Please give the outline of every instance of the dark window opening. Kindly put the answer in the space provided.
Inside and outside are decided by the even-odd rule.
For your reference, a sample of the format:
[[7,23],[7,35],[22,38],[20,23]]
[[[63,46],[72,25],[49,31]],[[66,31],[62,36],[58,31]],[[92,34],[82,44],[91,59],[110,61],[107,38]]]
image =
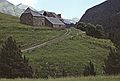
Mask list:
[[43,15],[46,16],[47,14],[47,12],[44,12]]

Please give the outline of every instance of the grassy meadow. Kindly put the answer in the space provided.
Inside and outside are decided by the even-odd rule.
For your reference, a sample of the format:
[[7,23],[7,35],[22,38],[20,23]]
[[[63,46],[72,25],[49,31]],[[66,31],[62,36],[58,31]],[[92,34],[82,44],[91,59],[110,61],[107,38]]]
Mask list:
[[55,72],[58,73],[63,71],[61,70],[64,70],[66,74],[66,76],[68,75],[73,76],[78,75],[83,73],[83,69],[86,64],[90,61],[92,61],[94,63],[97,73],[97,74],[102,75],[103,71],[102,65],[103,67],[104,63],[104,60],[107,56],[109,53],[109,48],[112,47],[113,47],[113,45],[110,40],[100,39],[95,38],[88,36],[83,32],[74,28],[71,28],[71,31],[69,35],[63,39],[53,43],[49,45],[47,45],[41,48],[37,49],[32,52],[28,53],[25,53],[25,54],[30,60],[32,65],[39,68],[40,72],[45,73],[49,76],[50,75],[52,75],[51,72]]
[[[102,66],[104,65],[104,60],[107,56],[108,55],[110,50],[109,49],[110,47],[114,47],[112,42],[110,40],[104,39],[99,39],[91,37],[86,35],[85,32],[78,30],[74,28],[70,28],[68,34],[64,36],[61,35],[64,35],[66,31],[67,30],[60,30],[54,29],[47,27],[42,27],[38,28],[22,24],[20,24],[19,18],[3,14],[0,14],[0,47],[2,44],[8,36],[12,36],[16,39],[17,43],[21,45],[23,49],[40,44],[44,42],[61,36],[61,38],[55,40],[55,41],[40,48],[38,48],[30,52],[23,53],[29,58],[31,64],[33,68],[38,70],[38,77],[46,78],[47,77],[55,77],[56,75],[59,77],[60,77],[64,74],[65,77],[73,76],[78,77],[82,75],[84,66],[90,61],[94,62],[96,73],[97,71],[97,75],[103,75],[103,70]],[[46,80],[40,79],[1,79],[0,81],[120,81],[120,76],[98,76],[96,77],[92,77],[68,78],[48,79]]]
[[64,78],[52,79],[1,79],[0,81],[120,81],[120,76],[97,76],[95,77],[79,77],[75,78],[75,77],[68,78]]
[[16,40],[18,43],[19,44],[23,47],[21,48],[27,48],[37,44],[39,44],[54,38],[61,35],[65,33],[65,30],[56,30],[48,27],[44,27],[38,28],[22,24],[20,24],[19,18],[3,14],[0,14],[0,45],[2,44],[5,39],[9,36],[13,36]]

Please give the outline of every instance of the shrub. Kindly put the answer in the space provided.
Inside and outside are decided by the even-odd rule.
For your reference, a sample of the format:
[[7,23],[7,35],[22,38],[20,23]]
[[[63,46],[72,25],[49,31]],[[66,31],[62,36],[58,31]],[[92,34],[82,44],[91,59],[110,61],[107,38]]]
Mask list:
[[79,22],[78,24],[77,22],[76,28],[82,30],[82,31],[86,31],[86,24],[83,22]]
[[93,75],[95,76],[96,74],[95,67],[94,69],[94,65],[90,60],[89,64],[84,67],[83,74],[85,76],[92,76],[90,75],[94,76]]
[[105,36],[104,30],[102,26],[100,25],[96,25],[96,26],[92,24],[88,23],[86,27],[86,34],[90,36],[92,36],[98,38],[104,38]]
[[114,49],[112,48],[111,47],[110,52],[108,56],[105,60],[105,67],[104,65],[103,69],[105,73],[105,74],[110,75],[115,75],[120,74],[120,49],[118,48]]
[[102,25],[98,25],[98,23],[96,26],[90,23],[87,24],[83,22],[79,22],[76,24],[76,28],[82,30],[82,31],[86,31],[86,34],[93,37],[100,38],[105,38],[105,33],[103,28]]
[[104,30],[102,26],[103,25],[96,25],[95,37],[100,38],[104,38],[105,34]]
[[92,24],[88,23],[86,27],[86,34],[90,36],[93,36],[94,37],[96,29],[96,27]]

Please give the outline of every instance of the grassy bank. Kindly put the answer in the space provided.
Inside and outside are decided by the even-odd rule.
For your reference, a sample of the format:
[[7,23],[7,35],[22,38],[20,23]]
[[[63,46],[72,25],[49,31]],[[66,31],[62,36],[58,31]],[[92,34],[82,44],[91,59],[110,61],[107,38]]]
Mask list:
[[43,79],[1,79],[0,81],[120,81],[120,76],[99,76],[95,77],[87,77],[73,78],[65,78],[51,79],[45,79],[47,80]]

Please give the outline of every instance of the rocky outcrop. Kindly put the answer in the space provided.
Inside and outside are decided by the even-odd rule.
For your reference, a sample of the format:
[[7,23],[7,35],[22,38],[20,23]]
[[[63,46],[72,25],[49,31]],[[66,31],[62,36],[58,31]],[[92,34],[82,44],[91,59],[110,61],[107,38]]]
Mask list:
[[[91,8],[86,11],[86,12],[82,17],[79,22],[82,22],[94,24],[97,25],[95,24],[99,24],[103,26],[106,32],[111,32],[114,27],[116,23],[114,20],[117,16],[120,11],[120,0],[108,0],[104,2]],[[117,21],[120,20],[119,18]]]
[[0,0],[0,12],[3,13],[15,16],[20,16],[23,11],[24,10],[20,9],[13,4],[9,2],[6,0]]
[[29,6],[21,4],[18,4],[17,6],[13,4],[6,0],[0,0],[0,12],[3,13],[10,15],[17,16],[19,17],[25,10],[29,7],[34,10],[35,10],[35,9]]

